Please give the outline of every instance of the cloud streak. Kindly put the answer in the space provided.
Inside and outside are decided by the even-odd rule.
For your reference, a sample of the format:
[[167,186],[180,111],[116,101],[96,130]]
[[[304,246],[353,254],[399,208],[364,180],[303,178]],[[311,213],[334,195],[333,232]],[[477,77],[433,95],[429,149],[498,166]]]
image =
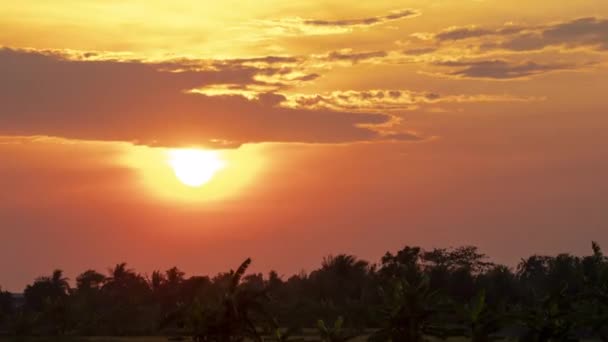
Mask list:
[[258,21],[257,24],[268,29],[271,34],[288,36],[309,35],[320,35],[339,34],[351,32],[353,29],[373,26],[382,24],[393,21],[420,16],[420,11],[413,9],[402,9],[391,12],[385,15],[351,19],[326,20],[322,19],[309,19],[297,17],[281,18],[283,19]]
[[315,109],[324,108],[343,111],[362,111],[371,112],[375,111],[384,112],[402,111],[415,109],[422,105],[441,103],[469,103],[492,102],[528,102],[541,100],[542,99],[531,97],[520,97],[503,94],[497,95],[489,94],[467,95],[449,95],[443,96],[434,92],[418,92],[401,89],[375,89],[377,90],[357,91],[353,90],[343,91],[336,91],[319,94],[297,94],[289,96],[286,104],[294,107],[301,108]]
[[355,19],[331,20],[308,19],[303,21],[304,25],[319,26],[329,27],[340,26],[369,26],[387,22],[390,21],[406,18],[420,15],[419,11],[411,9],[402,9],[383,16],[379,16]]
[[388,52],[384,51],[355,52],[353,52],[350,50],[346,50],[342,51],[333,51],[327,54],[325,60],[331,62],[347,62],[356,63],[369,60],[383,58],[388,56]]
[[485,50],[492,49],[499,49],[515,51],[530,51],[539,50],[549,47],[561,47],[568,48],[587,47],[601,51],[608,50],[608,19],[593,17],[585,17],[557,23],[542,25],[508,25],[498,28],[493,28],[473,26],[451,27],[432,36],[439,43],[449,43],[464,40],[479,39],[478,45]]
[[573,70],[581,67],[573,64],[542,64],[531,61],[519,63],[517,62],[511,62],[504,60],[483,60],[481,61],[460,61],[438,62],[435,65],[446,67],[456,68],[454,70],[447,73],[447,75],[458,77],[469,78],[494,79],[498,80],[519,79],[541,74],[558,71]]
[[515,26],[506,26],[501,28],[495,29],[484,28],[475,26],[466,26],[464,27],[452,27],[441,31],[433,36],[435,39],[441,42],[446,41],[454,41],[487,36],[504,36],[519,33],[525,30],[525,27]]

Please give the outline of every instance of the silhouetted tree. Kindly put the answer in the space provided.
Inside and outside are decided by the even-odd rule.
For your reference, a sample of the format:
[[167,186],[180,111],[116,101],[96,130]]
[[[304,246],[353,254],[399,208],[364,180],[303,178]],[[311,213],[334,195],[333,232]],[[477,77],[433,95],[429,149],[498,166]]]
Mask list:
[[127,268],[126,263],[121,263],[110,269],[110,273],[101,289],[102,294],[107,302],[103,310],[102,323],[109,334],[118,335],[134,334],[139,331],[146,331],[144,327],[153,328],[157,320],[151,317],[159,310],[152,299],[152,292],[146,279],[132,270]]
[[324,259],[320,269],[311,273],[308,280],[312,286],[314,292],[318,294],[318,300],[321,305],[319,308],[318,317],[329,320],[337,320],[338,316],[343,313],[347,321],[353,326],[362,327],[368,318],[367,302],[370,296],[377,291],[372,286],[371,270],[368,262],[358,259],[351,255],[340,254],[336,256],[329,256]]
[[[514,271],[505,266],[492,264],[477,248],[469,246],[455,248],[423,250],[419,247],[407,246],[395,253],[386,253],[377,266],[350,255],[342,254],[325,258],[318,269],[300,273],[284,279],[275,272],[246,274],[250,260],[243,263],[237,270],[216,275],[187,277],[177,267],[143,276],[121,263],[112,268],[107,276],[92,270],[85,271],[76,278],[75,288],[71,288],[60,269],[49,276],[38,278],[25,289],[23,296],[0,291],[0,333],[19,335],[71,334],[76,335],[129,335],[166,334],[174,336],[189,334],[199,341],[222,342],[261,341],[263,332],[267,338],[282,342],[293,339],[298,327],[311,328],[322,319],[324,340],[335,340],[371,328],[375,331],[370,337],[371,341],[418,342],[431,337],[464,336],[478,342],[487,342],[499,335],[512,338],[519,336],[522,341],[564,341],[582,337],[598,338],[608,342],[608,260],[597,243],[593,242],[591,255],[581,257],[568,254],[549,256],[534,255],[522,260]],[[336,333],[336,329],[349,333]],[[279,326],[277,318],[285,325]]]
[[13,302],[11,293],[2,290],[2,287],[0,287],[0,328],[9,320],[11,316],[14,312]]
[[102,317],[101,313],[107,304],[101,290],[106,280],[104,275],[93,270],[88,270],[80,274],[76,279],[76,289],[71,293],[70,307],[72,314],[72,319],[75,323],[74,326],[79,333],[85,335],[91,335],[100,332],[102,324]]
[[565,286],[561,291],[551,294],[546,295],[537,300],[531,305],[525,305],[520,308],[519,319],[526,329],[526,332],[520,337],[520,341],[525,342],[569,341],[577,340],[574,335],[575,320],[572,299],[566,296],[567,290]]
[[[62,334],[66,332],[69,323],[67,305],[67,301],[70,288],[68,283],[68,279],[64,277],[62,270],[55,270],[50,277],[39,277],[32,285],[28,285],[24,292],[26,310],[37,314],[40,319],[35,324],[41,333],[52,334]],[[23,318],[32,316],[27,313],[23,313]]]
[[577,315],[579,328],[586,328],[591,330],[592,334],[599,338],[604,342],[608,342],[608,260],[604,255],[600,247],[596,242],[592,242],[593,255],[584,257],[581,263],[582,265],[585,283],[585,288],[579,296],[581,300],[576,304],[579,315]]
[[423,271],[421,263],[422,251],[420,247],[411,247],[407,246],[394,255],[388,252],[381,258],[381,267],[379,270],[379,275],[386,279],[403,279],[409,283],[416,283],[420,282],[423,276]]
[[231,342],[249,339],[254,341],[261,342],[262,338],[256,327],[256,319],[267,318],[264,309],[263,302],[267,299],[265,289],[255,289],[242,283],[243,277],[252,260],[247,258],[237,269],[216,280],[226,287],[219,303],[206,306],[197,301],[191,312],[191,327],[193,331],[193,341],[200,341]]

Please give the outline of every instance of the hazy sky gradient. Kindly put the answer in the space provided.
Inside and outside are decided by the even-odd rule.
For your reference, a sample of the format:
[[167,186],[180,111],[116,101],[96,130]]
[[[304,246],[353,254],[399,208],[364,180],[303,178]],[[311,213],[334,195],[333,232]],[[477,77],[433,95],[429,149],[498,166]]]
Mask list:
[[[589,252],[591,239],[608,245],[608,125],[606,93],[608,74],[608,4],[605,0],[563,1],[440,0],[352,2],[340,1],[269,1],[265,3],[180,1],[89,1],[7,3],[0,14],[0,277],[0,286],[18,292],[34,278],[61,267],[72,278],[89,267],[102,271],[123,260],[142,273],[177,265],[190,274],[222,272],[251,255],[256,272],[276,269],[284,275],[315,268],[326,254],[350,253],[375,262],[384,252],[415,243],[427,248],[474,244],[498,261],[512,265],[528,253]],[[163,154],[166,149],[195,146],[220,150],[229,166],[200,190],[185,189],[172,176]]]

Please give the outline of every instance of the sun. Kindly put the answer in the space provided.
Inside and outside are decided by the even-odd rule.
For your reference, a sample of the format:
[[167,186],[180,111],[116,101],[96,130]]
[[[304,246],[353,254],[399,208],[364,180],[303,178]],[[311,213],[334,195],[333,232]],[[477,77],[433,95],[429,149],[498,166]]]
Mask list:
[[256,184],[256,180],[264,175],[270,164],[266,146],[252,145],[245,144],[236,148],[224,149],[208,149],[191,147],[187,148],[169,148],[124,144],[124,152],[117,160],[118,165],[122,165],[134,170],[133,189],[136,194],[143,196],[143,200],[161,200],[166,204],[189,205],[220,205],[221,201],[244,194],[245,189]]
[[225,167],[225,162],[222,160],[217,152],[213,151],[194,149],[175,149],[168,152],[169,157],[168,162],[178,180],[186,186],[195,187],[199,187],[209,182],[217,172]]

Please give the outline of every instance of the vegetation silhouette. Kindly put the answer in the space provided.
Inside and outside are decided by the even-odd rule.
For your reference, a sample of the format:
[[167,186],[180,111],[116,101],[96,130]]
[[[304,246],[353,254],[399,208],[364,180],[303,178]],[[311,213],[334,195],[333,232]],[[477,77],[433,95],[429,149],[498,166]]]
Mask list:
[[460,336],[475,342],[489,342],[506,338],[527,342],[572,341],[593,338],[608,342],[608,260],[597,243],[593,242],[591,255],[581,257],[567,254],[553,256],[533,255],[522,260],[514,269],[493,263],[475,247],[439,248],[428,250],[408,245],[394,254],[387,252],[376,265],[344,253],[324,258],[319,269],[285,278],[272,270],[266,277],[259,273],[247,274],[252,259],[246,260],[234,270],[214,276],[189,276],[175,267],[165,271],[154,271],[148,277],[130,269],[126,263],[117,264],[105,274],[90,269],[77,276],[73,287],[60,269],[38,278],[19,295],[0,290],[0,334],[10,336],[106,336],[163,335],[179,340],[187,337],[196,342],[223,342],[262,341],[293,342],[314,339],[326,342],[346,342],[356,337],[375,342],[418,342]]

